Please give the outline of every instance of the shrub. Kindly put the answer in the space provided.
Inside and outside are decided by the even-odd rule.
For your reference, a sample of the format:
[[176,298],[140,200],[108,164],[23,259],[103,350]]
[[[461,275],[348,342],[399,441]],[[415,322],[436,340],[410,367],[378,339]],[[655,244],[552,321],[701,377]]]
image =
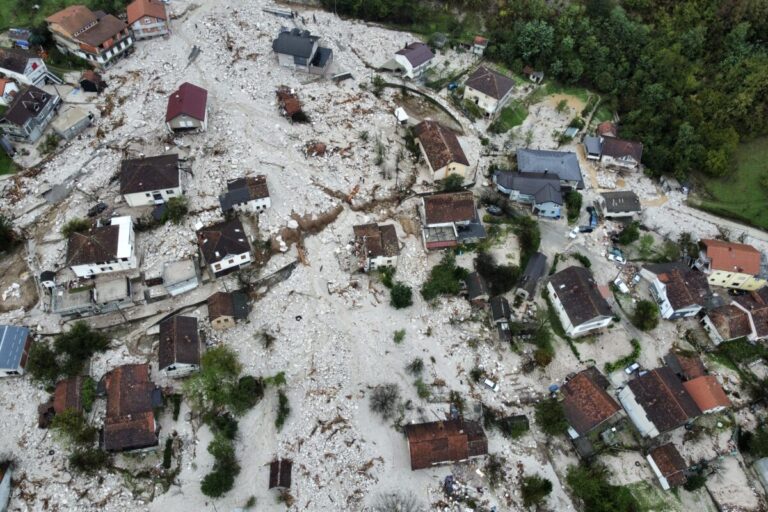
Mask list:
[[469,376],[470,375],[471,380],[476,383],[480,381],[485,375],[485,371],[481,368],[479,367],[475,367],[470,370]]
[[591,260],[586,256],[578,252],[573,252],[575,253],[571,253],[571,257],[578,261],[580,263],[586,268],[591,268]]
[[461,289],[461,281],[466,278],[468,272],[463,268],[456,266],[455,259],[455,255],[451,252],[446,252],[440,263],[431,269],[429,278],[424,284],[421,289],[421,294],[425,300],[431,300],[441,295],[457,295]]
[[393,335],[393,341],[397,344],[399,344],[404,340],[406,333],[404,329],[400,329],[400,330],[395,331]]
[[73,409],[68,409],[55,415],[51,423],[51,428],[57,431],[68,441],[75,445],[86,446],[94,443],[97,435],[97,430],[93,427],[89,425],[81,413]]
[[89,325],[83,321],[77,321],[69,331],[57,335],[54,341],[54,349],[59,356],[63,356],[63,360],[61,366],[61,372],[69,376],[75,376],[81,373],[83,368],[92,355],[97,352],[104,352],[109,346],[109,339],[103,334],[91,329]]
[[654,329],[659,324],[659,312],[658,307],[654,302],[647,300],[641,300],[637,302],[633,315],[631,317],[633,325],[639,329],[646,331]]
[[77,471],[88,474],[92,474],[107,466],[110,459],[108,454],[102,450],[97,448],[86,448],[84,449],[78,449],[71,453],[68,459],[71,468]]
[[537,423],[545,434],[550,435],[559,435],[564,433],[568,429],[568,424],[561,404],[555,398],[548,398],[535,405],[535,418]]
[[442,181],[441,184],[441,191],[446,192],[456,192],[462,190],[464,181],[464,179],[461,175],[454,173],[447,175]]
[[524,507],[530,507],[534,505],[540,505],[552,491],[552,484],[548,479],[535,475],[530,476],[524,476],[521,488]]
[[385,419],[393,417],[400,403],[400,394],[399,387],[395,384],[390,383],[377,386],[374,388],[370,396],[369,404],[371,411],[379,414]]
[[611,485],[607,480],[607,471],[603,466],[597,465],[591,466],[569,466],[567,473],[566,480],[573,493],[584,502],[585,509],[594,512],[635,511],[641,508],[627,487]]
[[416,358],[410,363],[406,367],[406,371],[410,374],[415,376],[419,375],[423,372],[424,364],[422,358]]
[[234,485],[234,480],[236,475],[231,469],[223,468],[219,468],[206,475],[201,484],[201,492],[207,496],[214,498],[219,497],[231,490]]
[[278,405],[277,416],[275,421],[275,425],[280,432],[286,420],[289,415],[291,410],[289,404],[288,398],[284,391],[281,388],[278,392]]
[[238,429],[238,422],[233,416],[227,413],[222,413],[224,414],[213,415],[208,422],[212,429],[213,430],[219,432],[228,439],[233,440],[235,439]]
[[59,136],[51,132],[43,141],[38,148],[39,152],[43,155],[47,155],[54,152],[58,147],[60,140],[61,140]]
[[520,275],[520,271],[519,267],[508,265],[497,265],[495,259],[492,254],[485,252],[479,252],[474,261],[475,268],[488,284],[491,295],[500,295],[505,293],[512,289],[516,284]]
[[164,224],[170,221],[174,224],[180,224],[180,223],[188,212],[188,201],[186,196],[176,196],[169,199],[165,204],[165,209],[161,219]]
[[391,304],[395,309],[402,309],[412,305],[412,291],[411,287],[404,284],[404,283],[397,281],[391,288],[390,294]]
[[653,236],[649,234],[645,234],[640,237],[639,242],[639,255],[641,259],[646,259],[650,257],[653,251],[654,240]]
[[22,239],[20,235],[16,231],[10,218],[0,214],[0,252],[4,252],[9,250],[20,243]]
[[611,373],[616,370],[627,366],[635,362],[640,355],[641,351],[641,346],[639,340],[633,338],[630,342],[633,349],[631,353],[613,362],[609,362],[605,364],[604,369],[606,373]]
[[562,99],[564,100],[560,100],[556,106],[556,110],[558,113],[562,113],[566,111],[568,108],[568,103],[566,99]]
[[564,198],[565,200],[567,211],[567,218],[569,223],[573,223],[577,221],[579,217],[582,205],[583,197],[578,191],[572,190],[567,192]]
[[626,225],[618,235],[618,240],[620,244],[625,246],[630,244],[636,241],[640,238],[639,228],[639,224],[636,222],[631,222],[630,224]]
[[91,227],[91,222],[86,219],[77,218],[73,218],[66,223],[61,229],[61,234],[66,237],[68,237],[74,233],[82,233],[88,231]]
[[264,386],[262,380],[249,375],[240,378],[237,384],[233,387],[229,401],[233,412],[237,415],[242,415],[257,404],[264,397]]
[[393,277],[395,273],[396,269],[390,266],[385,266],[378,269],[377,271],[381,281],[387,288],[393,288]]
[[504,459],[494,454],[489,454],[484,470],[484,471],[488,480],[488,484],[491,489],[496,489],[499,484],[503,482],[506,476],[504,469]]
[[385,80],[379,75],[375,75],[372,79],[373,93],[376,97],[380,97],[380,96],[384,89],[386,85]]
[[264,378],[263,381],[265,386],[272,386],[277,387],[286,385],[286,379],[284,371],[280,371],[274,375],[269,377]]
[[182,399],[182,396],[178,394],[172,394],[170,397],[170,401],[173,407],[172,414],[173,420],[177,422],[180,412],[181,403]]
[[428,385],[419,377],[414,383],[417,391],[417,395],[422,399],[427,399],[431,396],[431,392]]
[[163,462],[162,464],[165,469],[169,469],[171,467],[173,448],[173,441],[170,437],[166,439],[163,455]]
[[81,389],[81,398],[82,406],[85,412],[90,412],[96,395],[96,384],[94,380],[90,377],[85,377],[82,384]]
[[706,478],[702,473],[699,473],[689,476],[687,480],[683,486],[686,491],[692,492],[704,486],[706,482]]
[[55,383],[60,373],[60,368],[54,351],[47,343],[41,342],[32,344],[29,354],[25,371],[29,373],[33,379],[44,383],[50,385]]

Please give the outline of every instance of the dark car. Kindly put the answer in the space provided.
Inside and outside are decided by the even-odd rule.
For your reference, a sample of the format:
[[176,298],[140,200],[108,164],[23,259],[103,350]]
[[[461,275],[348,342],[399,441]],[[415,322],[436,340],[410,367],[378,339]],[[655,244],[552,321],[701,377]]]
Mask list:
[[492,215],[499,216],[503,214],[503,210],[499,207],[495,205],[491,205],[486,208],[487,212]]
[[88,210],[88,214],[87,212],[88,217],[94,217],[98,215],[104,211],[108,208],[107,204],[103,202],[99,202]]
[[594,228],[590,226],[579,226],[579,232],[584,233],[589,233],[593,232]]

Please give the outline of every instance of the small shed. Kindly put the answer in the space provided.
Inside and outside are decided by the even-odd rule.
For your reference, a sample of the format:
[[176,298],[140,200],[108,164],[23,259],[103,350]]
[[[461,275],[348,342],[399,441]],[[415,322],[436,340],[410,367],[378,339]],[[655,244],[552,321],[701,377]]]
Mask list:
[[107,87],[107,83],[103,80],[101,75],[92,70],[85,70],[80,79],[80,87],[86,92],[94,92],[98,94],[102,92]]
[[51,289],[55,287],[55,279],[56,273],[52,271],[43,271],[40,275],[40,285],[45,288]]
[[291,485],[291,481],[292,461],[288,459],[276,459],[270,463],[269,489],[278,488],[285,489],[289,489]]
[[396,119],[398,124],[402,125],[406,125],[410,118],[406,111],[401,107],[397,107],[394,112]]
[[57,135],[66,140],[71,140],[92,124],[93,114],[88,112],[81,108],[75,106],[62,111],[58,115],[51,124],[53,129]]

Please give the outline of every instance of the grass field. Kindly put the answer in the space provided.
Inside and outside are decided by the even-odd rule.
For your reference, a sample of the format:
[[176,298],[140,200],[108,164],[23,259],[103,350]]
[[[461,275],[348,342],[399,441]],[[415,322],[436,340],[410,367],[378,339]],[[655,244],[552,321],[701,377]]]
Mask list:
[[0,150],[0,175],[9,174],[15,172],[15,165],[12,160],[4,151]]
[[723,179],[717,180],[706,179],[701,183],[705,193],[698,194],[690,200],[691,205],[714,214],[746,223],[762,229],[768,229],[768,188],[760,182],[768,176],[768,138],[761,138],[741,145],[738,150],[732,174]]
[[577,86],[568,86],[554,82],[547,82],[544,86],[545,95],[550,95],[561,94],[573,96],[578,98],[586,104],[590,93],[587,89]]
[[523,123],[529,113],[527,109],[520,101],[513,101],[501,111],[498,117],[494,122],[492,131],[495,133],[505,133],[514,127]]

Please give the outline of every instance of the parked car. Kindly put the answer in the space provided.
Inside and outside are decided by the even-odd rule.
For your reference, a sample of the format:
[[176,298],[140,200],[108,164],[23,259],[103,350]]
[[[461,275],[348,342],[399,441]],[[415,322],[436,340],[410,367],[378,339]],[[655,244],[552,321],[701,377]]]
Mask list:
[[629,375],[630,375],[634,372],[640,369],[640,367],[639,363],[635,362],[630,365],[624,369],[625,373]]
[[94,217],[98,215],[104,211],[108,208],[107,204],[103,202],[100,202],[95,205],[89,209],[87,213],[88,217]]
[[494,381],[487,378],[483,380],[483,385],[489,389],[495,392],[498,391],[499,385]]
[[594,231],[594,228],[591,226],[579,226],[578,229],[579,232],[584,233],[590,233]]
[[503,214],[503,210],[499,207],[495,205],[490,205],[486,207],[486,211],[490,214],[495,216],[499,216]]

